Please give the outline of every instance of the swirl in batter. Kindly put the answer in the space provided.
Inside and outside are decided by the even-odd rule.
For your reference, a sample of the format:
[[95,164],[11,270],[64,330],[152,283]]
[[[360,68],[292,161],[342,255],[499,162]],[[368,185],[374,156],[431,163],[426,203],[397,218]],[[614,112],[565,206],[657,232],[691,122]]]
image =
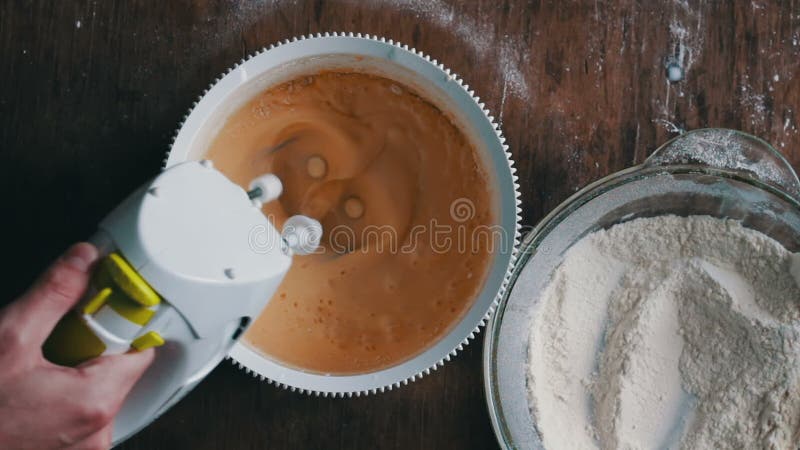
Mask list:
[[[241,185],[264,173],[276,173],[285,187],[280,199],[263,207],[279,228],[289,215],[302,214],[319,219],[325,231],[322,253],[297,257],[272,301],[244,337],[246,342],[267,356],[288,365],[317,372],[339,374],[364,373],[392,366],[419,354],[446,333],[466,313],[482,287],[492,258],[489,246],[459,241],[458,236],[473,236],[478,229],[495,223],[487,177],[478,155],[464,134],[438,109],[406,87],[388,79],[357,73],[327,72],[287,82],[263,92],[229,118],[207,153],[221,171]],[[432,228],[448,229],[453,230],[449,248],[433,241]],[[470,207],[466,215],[451,215],[451,205],[458,200]]]

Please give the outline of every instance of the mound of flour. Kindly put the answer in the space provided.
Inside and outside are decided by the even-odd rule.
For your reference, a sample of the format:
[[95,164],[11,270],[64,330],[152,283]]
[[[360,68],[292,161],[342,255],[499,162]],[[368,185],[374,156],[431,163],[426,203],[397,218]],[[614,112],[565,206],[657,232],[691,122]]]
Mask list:
[[532,326],[529,359],[529,400],[543,441],[547,449],[599,448],[606,449],[684,448],[736,449],[741,448],[792,449],[800,447],[800,289],[792,273],[798,270],[797,257],[767,236],[741,226],[738,222],[702,216],[687,217],[664,216],[631,221],[587,236],[570,248],[544,293]]

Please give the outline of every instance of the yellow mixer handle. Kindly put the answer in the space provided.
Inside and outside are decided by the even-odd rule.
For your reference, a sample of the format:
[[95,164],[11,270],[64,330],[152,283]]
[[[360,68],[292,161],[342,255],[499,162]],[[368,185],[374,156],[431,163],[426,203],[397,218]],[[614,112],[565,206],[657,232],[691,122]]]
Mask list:
[[110,277],[112,282],[130,299],[146,307],[154,306],[159,304],[161,300],[159,296],[135,270],[117,253],[111,253],[101,261],[99,271],[105,273]]
[[[161,303],[161,298],[119,253],[113,252],[103,258],[98,264],[91,282],[94,293],[79,305],[78,309],[66,315],[57,325],[43,346],[44,355],[51,361],[63,365],[75,365],[106,353],[108,349],[107,343],[86,324],[83,315],[94,315],[104,307],[108,308],[121,318],[139,327],[145,327],[154,316],[156,307]],[[164,340],[156,331],[149,331],[131,340],[130,347],[139,351],[164,344]]]

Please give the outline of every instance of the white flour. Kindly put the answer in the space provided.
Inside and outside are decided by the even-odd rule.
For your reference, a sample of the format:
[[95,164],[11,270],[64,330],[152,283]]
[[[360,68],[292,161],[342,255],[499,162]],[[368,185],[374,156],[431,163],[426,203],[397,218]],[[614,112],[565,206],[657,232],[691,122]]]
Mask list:
[[788,449],[800,446],[800,290],[792,273],[800,270],[799,258],[768,237],[734,222],[699,216],[685,218],[666,216],[631,221],[587,236],[569,250],[542,297],[532,328],[529,361],[530,402],[546,449],[585,448],[621,449],[668,448],[736,449],[743,448]]

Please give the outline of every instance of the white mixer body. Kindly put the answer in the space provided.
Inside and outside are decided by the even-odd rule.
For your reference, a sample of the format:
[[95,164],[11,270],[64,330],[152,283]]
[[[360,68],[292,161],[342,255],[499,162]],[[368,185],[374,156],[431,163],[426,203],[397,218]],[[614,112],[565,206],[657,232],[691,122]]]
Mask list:
[[163,299],[152,319],[136,335],[153,331],[163,337],[165,344],[157,349],[155,361],[131,392],[114,423],[114,444],[119,443],[152,421],[187,393],[223,359],[247,326],[264,308],[290,267],[291,257],[278,231],[261,211],[259,201],[251,201],[246,192],[215,169],[209,161],[183,163],[168,169],[130,196],[101,223],[94,241],[103,253],[118,252]]

